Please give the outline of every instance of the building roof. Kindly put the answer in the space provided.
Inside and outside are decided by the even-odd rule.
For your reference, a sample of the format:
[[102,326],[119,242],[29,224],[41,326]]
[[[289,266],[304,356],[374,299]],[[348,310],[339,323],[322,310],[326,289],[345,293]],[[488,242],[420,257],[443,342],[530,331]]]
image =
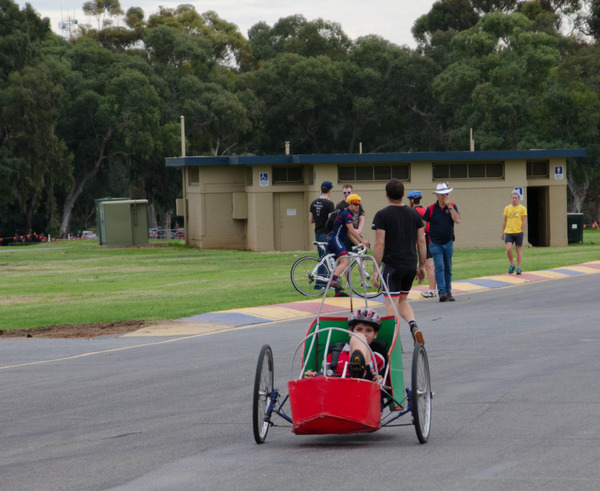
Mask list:
[[302,165],[322,163],[328,163],[421,162],[484,161],[522,159],[528,160],[535,159],[586,157],[586,149],[536,149],[534,150],[483,151],[430,152],[377,153],[349,154],[304,154],[282,155],[246,156],[198,156],[172,157],[164,159],[167,167],[215,166],[239,165],[283,165],[287,164]]

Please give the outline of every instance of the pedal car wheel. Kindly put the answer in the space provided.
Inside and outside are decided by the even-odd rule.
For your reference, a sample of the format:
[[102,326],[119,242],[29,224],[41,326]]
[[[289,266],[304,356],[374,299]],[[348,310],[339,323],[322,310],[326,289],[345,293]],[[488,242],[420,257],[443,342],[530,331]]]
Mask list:
[[429,437],[431,421],[431,387],[430,374],[427,355],[425,348],[422,344],[417,343],[414,348],[412,361],[411,388],[411,400],[412,410],[417,436],[420,443],[426,443]]
[[272,348],[268,345],[264,345],[261,350],[258,359],[254,385],[253,402],[253,430],[256,443],[264,443],[270,424],[270,416],[266,417],[270,399],[270,395],[273,390],[274,377]]
[[[297,289],[297,291],[306,296],[317,296],[322,294],[325,289],[326,282],[321,281],[319,282],[313,277],[313,273],[317,272],[315,268],[319,262],[319,259],[309,256],[298,259],[292,266],[290,275],[293,286]],[[328,277],[329,274],[325,269],[320,276]]]

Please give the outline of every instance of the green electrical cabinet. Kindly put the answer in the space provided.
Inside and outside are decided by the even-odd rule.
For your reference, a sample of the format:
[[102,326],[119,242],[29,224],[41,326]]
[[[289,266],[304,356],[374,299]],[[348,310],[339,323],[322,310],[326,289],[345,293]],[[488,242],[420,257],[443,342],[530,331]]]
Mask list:
[[97,200],[96,206],[97,218],[97,231],[98,241],[100,245],[121,247],[134,246],[138,246],[148,244],[148,200],[135,200],[119,198]]
[[568,243],[574,243],[583,241],[583,213],[567,213],[568,235]]

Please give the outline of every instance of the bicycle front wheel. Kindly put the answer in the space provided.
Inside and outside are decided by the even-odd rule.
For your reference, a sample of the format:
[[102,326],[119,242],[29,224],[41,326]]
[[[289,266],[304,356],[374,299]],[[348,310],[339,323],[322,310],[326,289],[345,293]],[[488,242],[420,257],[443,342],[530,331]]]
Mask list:
[[297,291],[306,296],[318,296],[324,293],[326,282],[320,279],[317,271],[318,259],[310,256],[299,258],[292,266],[290,275],[293,286],[295,287]]
[[350,269],[350,275],[352,291],[360,297],[373,298],[379,295],[380,293],[379,289],[373,286],[373,277],[376,272],[375,259],[371,256],[363,256],[363,257],[354,261],[353,262]]

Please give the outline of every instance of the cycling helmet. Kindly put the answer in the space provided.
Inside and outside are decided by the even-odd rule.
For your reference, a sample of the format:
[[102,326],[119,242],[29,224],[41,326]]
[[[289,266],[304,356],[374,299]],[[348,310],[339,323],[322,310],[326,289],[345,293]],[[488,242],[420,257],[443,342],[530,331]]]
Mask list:
[[416,190],[412,190],[414,191],[410,191],[407,195],[407,198],[421,198],[422,196],[422,195],[421,191]]
[[379,330],[381,324],[381,319],[378,313],[373,310],[369,308],[360,308],[350,314],[348,318],[348,323],[351,328],[357,323],[361,322],[373,325],[376,332]]
[[361,203],[361,197],[357,194],[353,193],[353,194],[348,195],[346,199],[346,203],[349,204],[355,202]]

